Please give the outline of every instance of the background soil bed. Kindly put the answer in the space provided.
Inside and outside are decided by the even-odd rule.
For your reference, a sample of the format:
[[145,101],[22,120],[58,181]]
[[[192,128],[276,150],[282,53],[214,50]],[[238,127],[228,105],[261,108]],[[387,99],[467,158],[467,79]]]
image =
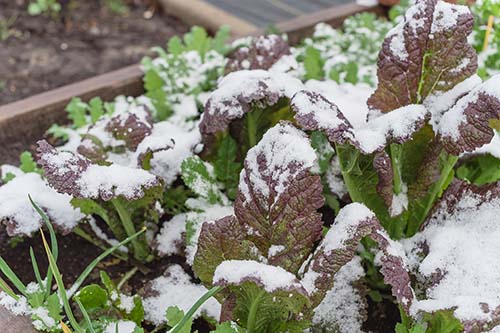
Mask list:
[[[141,58],[149,52],[150,47],[157,45],[163,46],[171,36],[185,33],[190,27],[177,18],[163,14],[158,7],[143,1],[135,1],[128,6],[128,13],[121,15],[111,11],[102,0],[74,1],[65,2],[59,15],[52,19],[46,16],[30,16],[26,11],[28,0],[0,0],[0,21],[15,20],[8,30],[7,39],[0,41],[0,59],[5,60],[0,63],[0,105],[5,104],[38,93],[135,63],[139,62]],[[143,17],[152,14],[150,20]]]

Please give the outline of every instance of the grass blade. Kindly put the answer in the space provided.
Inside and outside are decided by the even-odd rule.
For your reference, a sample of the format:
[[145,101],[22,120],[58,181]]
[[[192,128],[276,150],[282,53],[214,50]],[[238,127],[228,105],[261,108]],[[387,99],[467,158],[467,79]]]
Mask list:
[[2,272],[7,278],[18,290],[20,292],[25,296],[27,296],[26,293],[26,287],[18,277],[12,270],[2,257],[0,257],[0,269]]
[[18,301],[20,297],[16,294],[14,292],[2,278],[0,278],[0,289],[1,289],[11,297],[17,301]]
[[195,313],[199,308],[204,303],[210,298],[215,295],[223,289],[225,287],[217,286],[211,289],[200,298],[189,310],[184,316],[179,323],[175,325],[172,329],[167,332],[170,333],[177,333],[183,328],[186,323]]
[[92,322],[89,315],[81,302],[78,297],[74,297],[74,299],[79,307],[81,312],[88,327],[89,331],[89,333],[95,333],[95,331],[93,327]]
[[38,284],[42,290],[43,292],[45,289],[45,287],[40,273],[39,268],[34,252],[33,248],[30,245],[30,255],[32,264],[36,279]]
[[40,229],[41,236],[48,259],[50,268],[54,276],[58,289],[61,300],[66,314],[72,327],[76,330],[77,333],[84,333],[84,332],[79,325],[73,314],[71,307],[69,303],[68,298],[60,272],[58,268],[54,257],[52,254],[42,229]]

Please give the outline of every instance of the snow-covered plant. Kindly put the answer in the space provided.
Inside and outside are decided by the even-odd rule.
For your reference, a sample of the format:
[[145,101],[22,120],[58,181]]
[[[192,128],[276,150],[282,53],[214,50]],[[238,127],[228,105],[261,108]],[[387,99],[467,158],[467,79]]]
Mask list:
[[365,204],[373,210],[392,237],[399,238],[405,235],[413,235],[425,219],[436,201],[452,180],[454,173],[453,169],[460,154],[472,151],[490,142],[494,134],[489,122],[499,117],[500,102],[498,90],[499,77],[494,77],[484,82],[476,75],[477,58],[473,48],[466,42],[473,25],[473,17],[467,7],[431,0],[419,1],[407,11],[404,18],[387,36],[379,55],[378,68],[379,83],[376,90],[368,100],[370,110],[367,121],[360,126],[353,126],[333,102],[314,92],[304,91],[295,95],[291,101],[297,123],[305,129],[323,131],[335,145],[343,178],[351,199]]
[[[362,205],[354,204],[344,208],[318,248],[313,252],[315,242],[321,239],[323,223],[318,209],[324,204],[322,183],[319,176],[310,172],[316,161],[316,154],[306,134],[287,122],[281,122],[267,132],[259,143],[248,152],[240,178],[237,196],[234,205],[234,214],[212,221],[205,222],[202,226],[193,267],[195,274],[207,286],[221,286],[225,288],[217,295],[222,304],[221,321],[232,320],[250,332],[300,332],[310,326],[315,309],[323,300],[326,294],[333,286],[333,278],[340,269],[354,258],[359,241],[367,235],[373,235],[385,252],[381,262],[387,271],[396,269],[400,262],[395,263],[387,249],[389,240],[375,221],[375,215]],[[394,291],[402,298],[411,296],[397,285]],[[395,284],[400,283],[401,275],[397,281],[388,281]]]
[[[49,246],[42,231],[42,238],[49,264],[45,278],[42,278],[34,251],[30,248],[31,260],[36,281],[25,285],[3,258],[0,257],[0,270],[16,290],[12,289],[0,278],[0,305],[16,315],[29,316],[35,329],[41,332],[63,332],[63,326],[67,320],[69,325],[74,328],[76,332],[81,333],[88,332],[81,328],[75,317],[69,302],[71,297],[78,291],[85,280],[95,267],[106,257],[144,232],[142,230],[107,250],[88,265],[69,290],[65,289],[61,274],[57,265],[57,260],[59,253],[56,235],[49,218],[30,198],[26,198],[40,216],[48,230],[50,235],[51,246]],[[54,292],[53,288],[54,279],[58,288]]]
[[301,46],[296,49],[296,55],[299,62],[303,64],[305,72],[305,79],[321,79],[328,78],[339,83],[348,82],[354,84],[362,81],[372,86],[376,85],[375,79],[377,54],[388,31],[393,27],[392,23],[371,13],[361,13],[356,15],[346,18],[341,29],[335,29],[326,24],[318,24],[311,38],[306,38]]
[[[143,169],[127,167],[116,164],[110,164],[99,165],[82,155],[77,153],[58,151],[45,141],[38,141],[38,162],[43,168],[48,183],[59,192],[72,196],[71,204],[87,215],[96,215],[103,220],[118,240],[122,240],[133,235],[136,231],[148,226],[148,223],[156,223],[160,217],[156,205],[162,193],[163,183],[161,179]],[[144,235],[132,241],[131,248],[135,257],[140,260],[151,260],[151,254],[146,237]]]
[[152,102],[155,107],[154,119],[159,120],[166,120],[174,113],[174,109],[183,103],[184,99],[188,96],[200,97],[200,104],[204,102],[203,93],[211,90],[216,84],[218,78],[223,74],[225,63],[224,55],[229,50],[226,43],[229,37],[229,28],[225,26],[220,28],[213,39],[203,28],[195,26],[184,36],[183,40],[176,36],[170,39],[166,51],[160,47],[152,48],[158,53],[158,57],[152,59],[148,57],[144,58],[142,62],[143,69],[145,73],[144,82],[147,97],[151,98]]

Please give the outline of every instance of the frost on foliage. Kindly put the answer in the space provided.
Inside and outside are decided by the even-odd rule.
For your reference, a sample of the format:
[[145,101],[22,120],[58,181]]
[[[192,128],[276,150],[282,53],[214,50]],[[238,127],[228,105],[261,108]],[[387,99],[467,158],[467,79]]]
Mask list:
[[321,95],[314,92],[303,90],[294,95],[291,102],[297,123],[304,128],[311,130],[317,130],[325,132],[332,142],[341,143],[350,143],[359,149],[362,153],[367,154],[380,151],[390,143],[403,143],[411,139],[412,135],[423,127],[430,116],[429,113],[424,106],[413,104],[405,106],[386,114],[376,115],[360,126],[354,127],[349,122],[344,116],[341,110],[334,104]]
[[414,315],[420,312],[431,312],[443,309],[451,309],[455,317],[461,321],[467,333],[488,331],[500,324],[500,273],[498,262],[500,228],[497,222],[500,211],[500,184],[496,183],[479,187],[456,180],[445,193],[441,201],[425,224],[423,230],[405,243],[406,251],[411,254],[409,263],[413,273],[425,287],[421,300],[414,302],[410,312]]
[[226,74],[232,72],[243,70],[252,70],[259,69],[268,70],[283,57],[290,54],[290,48],[286,41],[281,37],[277,35],[264,35],[255,38],[250,45],[241,47],[237,49],[228,56],[228,61],[225,68]]
[[219,132],[226,130],[231,121],[241,118],[247,113],[251,111],[253,106],[261,107],[274,105],[283,97],[291,98],[294,93],[301,89],[302,83],[297,79],[282,73],[273,73],[262,70],[244,70],[228,74],[220,81],[217,90],[214,91],[207,102],[205,108],[200,124],[200,132],[204,138]]
[[120,320],[120,321],[108,323],[103,333],[142,333],[143,329],[139,327],[138,327],[136,323],[132,321]]
[[78,154],[74,154],[70,152],[60,152],[43,140],[38,142],[38,162],[44,170],[47,180],[51,186],[61,193],[66,193],[78,198],[110,200],[119,196],[122,196],[128,200],[136,200],[144,196],[146,190],[156,187],[161,186],[161,181],[154,175],[144,170],[127,167],[114,164],[108,166],[94,164],[86,158]]
[[448,152],[457,155],[464,152],[470,152],[490,142],[493,138],[495,132],[490,126],[490,120],[500,118],[500,75],[496,75],[473,89],[467,94],[459,99],[451,109],[443,115],[439,124],[438,131],[445,148]]
[[40,208],[44,210],[54,224],[54,226],[64,233],[70,232],[84,216],[78,210],[73,208],[70,202],[71,198],[69,195],[59,193],[52,189],[42,177],[36,173],[21,173],[13,179],[0,187],[0,221],[6,225],[7,232],[10,236],[23,235],[30,235],[35,232],[43,225],[43,221],[30,202],[28,195],[31,195]]
[[314,309],[313,324],[313,332],[333,332],[344,333],[363,332],[362,327],[367,315],[366,310],[366,297],[361,280],[365,275],[364,269],[361,264],[361,257],[355,256],[351,261],[342,267],[334,277],[333,286],[326,294],[321,303]]
[[280,266],[292,272],[296,272],[307,255],[312,244],[321,236],[321,215],[316,210],[323,206],[322,186],[320,177],[316,175],[311,175],[310,170],[314,165],[316,155],[305,134],[288,123],[280,123],[268,131],[257,145],[248,152],[240,178],[239,190],[235,203],[235,215],[239,221],[244,221],[245,225],[252,230],[250,238],[262,253],[268,253],[269,248],[274,245],[284,245],[285,251],[278,251],[268,258],[269,263]]
[[359,243],[362,238],[371,234],[374,229],[378,227],[378,222],[374,214],[364,205],[357,203],[353,203],[343,208],[337,216],[333,225],[322,241],[318,248],[315,252],[301,281],[305,288],[308,292],[315,305],[320,304],[326,292],[332,288],[335,274],[345,265],[352,260],[355,255]]
[[368,104],[372,109],[387,112],[410,104],[419,103],[432,93],[436,91],[447,91],[463,80],[474,74],[477,68],[477,57],[472,47],[468,44],[467,38],[473,28],[473,17],[468,7],[451,4],[436,0],[420,0],[407,11],[403,20],[389,32],[383,44],[378,61],[378,74],[379,83],[376,91],[369,99]]
[[[143,302],[145,313],[145,319],[157,325],[163,324],[166,320],[165,315],[165,310],[171,306],[177,306],[186,313],[197,300],[207,292],[206,288],[191,281],[191,277],[183,271],[182,267],[178,265],[173,265],[168,268],[164,275],[153,280],[148,283],[145,288]],[[201,308],[197,310],[194,316],[195,318],[203,314],[218,320],[220,313],[220,305],[215,299],[211,298],[203,304]]]
[[150,135],[145,138],[138,146],[134,156],[138,165],[149,170],[153,174],[163,179],[168,186],[179,176],[182,161],[196,152],[201,139],[200,134],[197,130],[188,131],[167,121],[156,123]]

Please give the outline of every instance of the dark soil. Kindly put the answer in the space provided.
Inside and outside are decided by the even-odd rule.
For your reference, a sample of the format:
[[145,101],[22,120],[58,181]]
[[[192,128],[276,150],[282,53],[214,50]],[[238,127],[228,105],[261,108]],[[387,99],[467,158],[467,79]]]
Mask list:
[[[49,15],[31,16],[27,13],[27,7],[30,0],[0,0],[0,105],[5,104],[38,93],[128,65],[139,62],[142,57],[150,52],[150,47],[158,45],[163,46],[170,37],[187,32],[188,26],[177,18],[162,14],[155,4],[155,0],[62,0],[62,11],[54,18]],[[119,14],[110,9],[109,3],[116,3],[120,1],[126,4],[127,13]],[[5,27],[10,20],[9,28]]]

